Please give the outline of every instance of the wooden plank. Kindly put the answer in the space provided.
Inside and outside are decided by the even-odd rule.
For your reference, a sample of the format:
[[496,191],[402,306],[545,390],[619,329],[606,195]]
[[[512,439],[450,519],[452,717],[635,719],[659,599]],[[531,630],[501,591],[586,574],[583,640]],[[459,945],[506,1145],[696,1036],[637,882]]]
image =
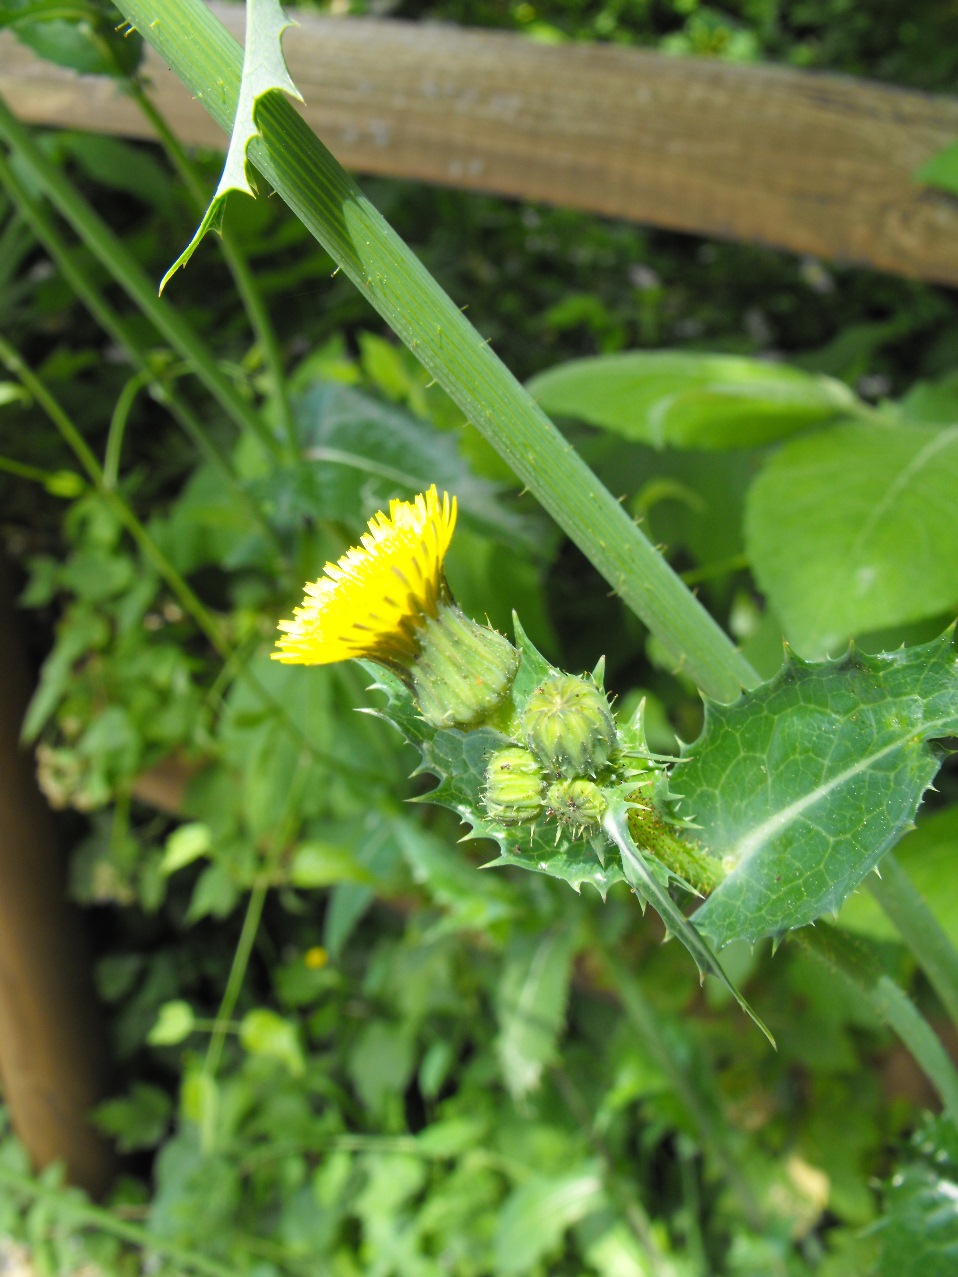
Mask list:
[[[543,46],[513,35],[371,19],[326,18],[307,13],[284,37],[290,69],[307,102],[304,114],[347,169],[534,199],[700,234],[760,243],[948,284],[958,284],[958,201],[915,184],[914,169],[958,136],[958,99],[917,93],[831,75],[676,58],[605,45]],[[24,120],[136,136],[149,135],[133,104],[109,83],[52,68],[5,36],[0,39],[0,89]],[[149,68],[158,104],[185,140],[221,146],[223,138],[168,70],[150,54]],[[242,6],[218,3],[213,6],[241,39]]]

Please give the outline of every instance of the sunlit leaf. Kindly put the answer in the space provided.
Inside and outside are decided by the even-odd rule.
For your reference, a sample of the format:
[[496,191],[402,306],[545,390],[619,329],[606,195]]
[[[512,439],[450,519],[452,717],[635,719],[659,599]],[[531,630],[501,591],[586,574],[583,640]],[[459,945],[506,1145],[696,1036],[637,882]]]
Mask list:
[[835,652],[853,635],[958,610],[958,578],[953,567],[958,559],[958,427],[943,429],[914,425],[902,426],[850,424],[789,443],[774,457],[753,483],[746,505],[746,546],[758,583],[770,600],[790,642],[808,659]]
[[573,417],[632,440],[660,447],[715,449],[755,447],[828,422],[854,410],[856,398],[843,383],[780,364],[724,355],[655,351],[602,356],[568,362],[535,377],[529,384],[530,391],[550,414]]

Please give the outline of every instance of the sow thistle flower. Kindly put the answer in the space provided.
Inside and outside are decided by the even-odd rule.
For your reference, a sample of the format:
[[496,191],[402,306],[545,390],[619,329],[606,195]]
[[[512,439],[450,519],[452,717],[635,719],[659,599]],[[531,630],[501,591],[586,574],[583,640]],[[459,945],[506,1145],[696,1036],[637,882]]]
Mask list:
[[518,665],[519,653],[502,635],[469,619],[455,604],[442,569],[456,523],[457,502],[445,492],[440,500],[435,485],[411,502],[392,500],[388,515],[380,511],[368,522],[368,532],[335,563],[326,563],[323,576],[306,586],[302,605],[294,610],[293,619],[279,622],[282,633],[272,658],[287,663],[312,665],[333,663],[352,658],[368,658],[397,674],[415,695],[423,717],[431,726],[469,728],[487,720],[506,699]]

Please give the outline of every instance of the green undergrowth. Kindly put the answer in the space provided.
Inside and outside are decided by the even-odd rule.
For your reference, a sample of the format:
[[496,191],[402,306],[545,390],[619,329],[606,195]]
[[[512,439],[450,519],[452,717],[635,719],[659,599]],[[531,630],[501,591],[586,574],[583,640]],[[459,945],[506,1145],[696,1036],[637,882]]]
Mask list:
[[[71,848],[71,894],[87,910],[116,1083],[95,1117],[126,1159],[111,1197],[97,1206],[63,1185],[56,1167],[35,1176],[6,1126],[0,1151],[0,1260],[28,1253],[39,1272],[298,1274],[803,1277],[950,1273],[954,1241],[954,1127],[924,1110],[954,1109],[954,1076],[935,1035],[957,1010],[953,663],[958,313],[947,291],[749,247],[711,243],[543,207],[379,181],[364,188],[591,466],[746,655],[756,684],[731,706],[701,697],[677,654],[644,627],[520,484],[483,434],[390,332],[278,198],[229,199],[223,255],[208,239],[150,312],[133,290],[134,271],[96,228],[105,222],[153,290],[202,216],[171,156],[146,145],[59,131],[23,142],[2,126],[0,506],[41,675],[23,730]],[[601,656],[618,723],[641,725],[642,747],[668,774],[668,815],[716,868],[697,899],[669,870],[649,870],[661,894],[643,915],[629,843],[486,826],[481,787],[488,748],[460,733],[426,733],[398,685],[386,710],[380,673],[354,664],[305,671],[269,661],[276,623],[325,564],[357,541],[373,512],[435,484],[458,495],[461,518],[446,566],[459,605],[511,636],[516,608],[534,669],[594,670]],[[880,75],[932,90],[944,85],[945,16],[931,58],[901,12],[868,23],[848,6],[573,5],[394,5],[395,16],[500,23],[541,38],[602,38]],[[691,947],[712,945],[728,983],[705,981],[655,912]],[[632,842],[655,860],[655,824],[623,816]],[[190,159],[208,197],[222,157]],[[774,1037],[777,1051],[738,1010],[736,990]],[[69,205],[56,206],[47,173],[68,179]],[[428,747],[423,761],[382,714]],[[893,843],[896,867],[869,885]],[[102,57],[113,23],[92,27]],[[0,6],[23,27],[27,5]]]

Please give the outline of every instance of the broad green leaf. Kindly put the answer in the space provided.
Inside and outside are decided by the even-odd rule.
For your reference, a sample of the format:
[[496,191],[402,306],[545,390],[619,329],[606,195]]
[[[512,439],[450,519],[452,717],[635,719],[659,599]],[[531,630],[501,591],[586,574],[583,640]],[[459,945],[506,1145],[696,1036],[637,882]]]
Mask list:
[[843,383],[783,365],[731,356],[677,352],[632,352],[572,361],[537,376],[528,384],[531,392],[549,414],[573,417],[631,440],[659,447],[716,449],[756,447],[855,412],[857,400]]
[[796,928],[836,909],[911,824],[920,800],[939,769],[941,753],[929,743],[958,731],[958,669],[949,633],[932,643],[875,657],[852,651],[839,660],[810,665],[792,656],[775,678],[729,705],[708,704],[704,730],[676,771],[674,782],[710,853],[720,859],[728,875],[694,916],[695,924],[719,946],[735,939],[754,940]]
[[296,1025],[267,1008],[257,1008],[246,1013],[240,1024],[239,1036],[243,1047],[252,1054],[265,1056],[282,1062],[293,1076],[301,1076],[305,1070],[305,1061]]
[[172,1103],[168,1091],[148,1083],[134,1082],[128,1094],[99,1104],[92,1114],[97,1127],[114,1137],[119,1151],[125,1153],[138,1149],[155,1147],[167,1131],[172,1110]]
[[558,1038],[565,1021],[572,960],[577,945],[574,928],[566,926],[551,929],[540,935],[515,935],[506,954],[496,999],[499,1030],[497,1049],[504,1080],[514,1099],[520,1099],[538,1087],[544,1067],[555,1058]]
[[280,91],[302,102],[302,97],[289,75],[281,49],[281,35],[291,23],[286,17],[278,0],[248,0],[245,51],[237,108],[224,168],[217,189],[206,213],[191,242],[166,273],[160,285],[161,292],[175,271],[185,265],[210,228],[218,228],[221,224],[227,197],[232,190],[255,196],[247,171],[247,146],[260,132],[255,119],[258,101],[268,93]]
[[952,372],[937,380],[916,382],[895,406],[895,410],[907,421],[925,424],[947,425],[958,422],[958,372]]
[[958,1270],[958,1135],[948,1119],[928,1117],[914,1137],[911,1155],[894,1173],[887,1188],[885,1213],[874,1229],[881,1241],[880,1277],[901,1277],[905,1274],[918,1274],[922,1277],[952,1277]]
[[797,651],[807,658],[819,657],[843,645],[852,636],[937,615],[958,608],[958,500],[958,427],[943,429],[915,425],[849,424],[788,443],[769,463],[752,486],[746,505],[746,546],[755,575]]

